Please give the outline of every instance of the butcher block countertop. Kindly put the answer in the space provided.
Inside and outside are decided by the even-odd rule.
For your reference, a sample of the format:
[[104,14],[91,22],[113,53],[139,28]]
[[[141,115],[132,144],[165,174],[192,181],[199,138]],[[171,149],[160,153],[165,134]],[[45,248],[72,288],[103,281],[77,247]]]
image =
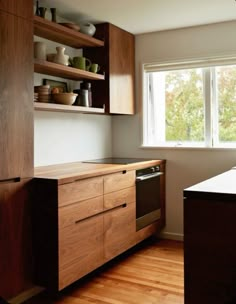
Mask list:
[[148,161],[143,161],[135,163],[129,164],[100,164],[77,162],[68,163],[46,166],[36,167],[34,171],[34,178],[40,178],[57,180],[59,184],[63,184],[73,182],[77,180],[94,177],[96,176],[118,172],[127,170],[134,170],[165,163],[165,160],[146,160]]

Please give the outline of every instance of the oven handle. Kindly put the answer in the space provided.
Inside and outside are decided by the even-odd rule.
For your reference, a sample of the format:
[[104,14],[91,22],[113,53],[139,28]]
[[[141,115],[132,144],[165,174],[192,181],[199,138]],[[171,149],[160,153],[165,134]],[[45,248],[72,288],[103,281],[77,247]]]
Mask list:
[[153,173],[137,177],[136,176],[136,181],[138,182],[142,181],[156,177],[161,176],[159,175],[163,175],[163,172],[155,172],[157,173]]

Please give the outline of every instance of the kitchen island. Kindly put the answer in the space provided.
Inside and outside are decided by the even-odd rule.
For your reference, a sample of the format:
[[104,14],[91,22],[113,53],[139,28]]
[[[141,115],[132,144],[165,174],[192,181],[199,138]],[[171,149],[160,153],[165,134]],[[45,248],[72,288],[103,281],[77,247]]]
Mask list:
[[165,160],[141,160],[133,163],[127,164],[99,164],[78,162],[74,163],[55,165],[35,168],[33,215],[33,232],[35,264],[36,271],[35,278],[35,283],[43,286],[52,292],[58,292],[82,277],[143,240],[151,235],[159,232],[165,226],[165,174],[160,176],[161,194],[161,218],[136,232],[136,195],[135,174],[136,170],[152,166],[160,166],[161,170],[165,173]]
[[236,240],[235,236],[236,228],[236,171],[234,167],[233,169],[202,182],[189,188],[184,190],[184,250],[185,304],[207,304],[211,303],[218,304],[236,303]]

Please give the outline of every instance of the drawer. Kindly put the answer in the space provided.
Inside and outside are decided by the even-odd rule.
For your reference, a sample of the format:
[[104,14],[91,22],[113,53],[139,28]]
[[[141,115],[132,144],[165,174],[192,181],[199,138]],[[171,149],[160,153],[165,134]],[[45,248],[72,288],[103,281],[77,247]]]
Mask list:
[[134,203],[135,201],[135,187],[131,187],[129,188],[128,188],[117,191],[107,194],[104,195],[104,208],[105,210],[113,208],[121,205],[124,204]]
[[58,188],[58,204],[59,206],[63,206],[71,204],[77,202],[92,198],[94,197],[103,195],[103,177],[94,177],[96,178],[92,178],[76,181],[72,183],[60,185]]
[[60,207],[59,210],[59,229],[63,228],[70,225],[74,225],[77,221],[87,218],[103,211],[103,196],[99,196],[94,198],[75,203],[67,206]]
[[121,172],[107,175],[104,176],[104,193],[107,193],[130,187],[135,186],[135,171],[125,171]]
[[88,219],[83,220],[75,224],[59,230],[59,289],[61,289],[75,281],[86,274],[99,266],[103,263],[103,214],[99,215],[96,215]]

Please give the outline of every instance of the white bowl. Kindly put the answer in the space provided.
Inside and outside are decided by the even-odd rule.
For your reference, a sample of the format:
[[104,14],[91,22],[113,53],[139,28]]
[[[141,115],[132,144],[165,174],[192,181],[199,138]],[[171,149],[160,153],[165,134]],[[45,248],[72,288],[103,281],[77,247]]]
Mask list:
[[55,93],[53,94],[52,95],[52,99],[55,103],[67,105],[71,105],[75,102],[76,98],[78,95],[79,94],[69,93]]

